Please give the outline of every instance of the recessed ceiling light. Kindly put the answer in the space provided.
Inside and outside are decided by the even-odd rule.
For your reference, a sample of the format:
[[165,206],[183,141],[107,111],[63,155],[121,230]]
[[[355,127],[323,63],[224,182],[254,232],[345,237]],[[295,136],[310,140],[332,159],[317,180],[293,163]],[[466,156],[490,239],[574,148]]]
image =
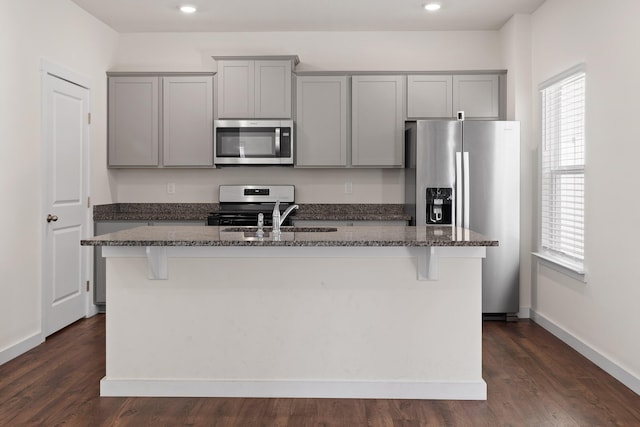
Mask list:
[[189,5],[184,5],[179,7],[179,10],[184,13],[189,14],[196,12],[196,7]]
[[441,7],[442,6],[438,3],[429,3],[424,5],[424,9],[428,11],[436,11],[440,9]]

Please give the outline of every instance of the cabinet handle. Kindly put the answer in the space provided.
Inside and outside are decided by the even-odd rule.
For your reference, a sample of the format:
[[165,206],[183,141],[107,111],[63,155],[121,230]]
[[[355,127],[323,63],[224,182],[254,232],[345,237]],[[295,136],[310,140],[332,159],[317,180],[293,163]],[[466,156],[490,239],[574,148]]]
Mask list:
[[48,214],[47,218],[47,222],[49,223],[53,221],[54,222],[55,222],[59,219],[58,218],[56,215]]

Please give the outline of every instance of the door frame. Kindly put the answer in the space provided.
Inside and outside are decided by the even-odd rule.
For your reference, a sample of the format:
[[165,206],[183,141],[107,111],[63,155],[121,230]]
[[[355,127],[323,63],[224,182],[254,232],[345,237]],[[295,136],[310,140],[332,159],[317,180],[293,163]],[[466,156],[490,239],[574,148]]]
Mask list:
[[[42,172],[40,177],[41,189],[41,246],[40,250],[41,254],[40,264],[41,272],[41,282],[40,286],[41,298],[41,337],[43,342],[46,337],[46,301],[45,296],[47,292],[45,288],[46,282],[44,263],[46,259],[46,250],[47,226],[44,220],[48,212],[47,199],[48,201],[47,184],[49,170],[48,155],[49,149],[47,145],[48,139],[46,124],[44,118],[48,107],[45,102],[47,86],[46,80],[49,75],[66,81],[81,87],[88,91],[89,112],[91,112],[91,79],[45,59],[41,59],[41,157],[40,163]],[[90,291],[85,293],[85,316],[89,317],[97,314],[97,308],[90,297],[93,286],[93,267],[91,262],[92,250],[83,247],[82,268],[86,276],[82,278],[83,282],[90,281]],[[90,197],[91,157],[91,131],[89,127],[87,134],[86,144],[83,159],[84,168],[83,179],[87,197]],[[90,237],[93,231],[93,225],[91,221],[91,207],[86,207],[84,216],[85,228],[85,238]]]

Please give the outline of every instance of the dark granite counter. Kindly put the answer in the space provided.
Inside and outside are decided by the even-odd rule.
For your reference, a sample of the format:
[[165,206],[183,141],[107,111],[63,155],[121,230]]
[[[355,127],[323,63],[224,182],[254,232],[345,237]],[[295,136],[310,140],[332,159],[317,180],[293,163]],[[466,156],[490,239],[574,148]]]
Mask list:
[[294,219],[299,220],[320,220],[325,221],[329,220],[356,221],[408,221],[412,218],[404,212],[404,206],[400,204],[300,204],[300,208],[295,213]]
[[[209,213],[218,211],[219,203],[116,203],[105,205],[94,205],[93,221],[160,221],[165,220],[169,221],[206,220]],[[300,208],[292,213],[292,218],[299,220],[332,220],[355,221],[361,220],[392,221],[407,221],[411,218],[403,212],[403,205],[399,204],[299,204]]]
[[159,221],[166,220],[171,221],[206,220],[209,213],[218,211],[219,207],[218,203],[116,203],[104,205],[95,205],[93,208],[93,221]]
[[321,246],[374,247],[387,246],[422,247],[445,246],[497,246],[498,242],[469,230],[451,227],[405,227],[401,226],[349,227],[283,227],[281,235],[275,236],[267,226],[263,237],[256,236],[256,227],[202,226],[185,226],[151,227],[139,227],[82,240],[81,244],[88,246],[300,246],[316,247]]

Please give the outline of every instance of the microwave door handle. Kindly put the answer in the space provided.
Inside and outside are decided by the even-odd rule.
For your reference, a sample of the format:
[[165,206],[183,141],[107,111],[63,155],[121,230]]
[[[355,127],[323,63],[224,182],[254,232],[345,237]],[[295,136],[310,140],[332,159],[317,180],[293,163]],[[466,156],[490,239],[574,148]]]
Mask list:
[[275,137],[274,141],[275,149],[275,153],[276,157],[280,157],[281,145],[281,135],[280,137],[281,128],[277,127],[276,129],[275,127]]

